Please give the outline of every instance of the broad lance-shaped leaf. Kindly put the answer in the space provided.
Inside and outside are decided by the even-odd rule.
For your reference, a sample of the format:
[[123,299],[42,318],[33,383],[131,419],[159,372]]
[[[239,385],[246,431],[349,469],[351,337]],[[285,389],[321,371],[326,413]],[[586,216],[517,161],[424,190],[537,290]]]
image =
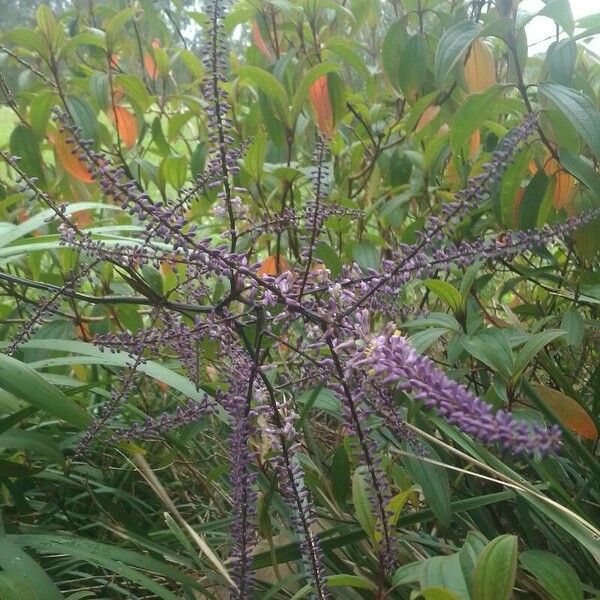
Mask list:
[[509,600],[512,595],[516,575],[517,561],[517,536],[506,534],[496,538],[486,545],[478,559],[473,573],[472,596],[473,600]]
[[538,550],[530,550],[519,554],[519,560],[523,568],[534,576],[542,586],[554,600],[583,600],[582,584],[576,572],[566,561],[550,553]]
[[600,112],[594,105],[590,99],[577,91],[567,87],[554,83],[545,82],[538,85],[539,93],[553,103],[571,122],[588,145],[596,157],[600,160]]
[[0,386],[5,390],[48,413],[64,420],[81,429],[85,428],[91,420],[90,416],[72,400],[47,381],[37,372],[27,365],[7,355],[0,354]]
[[251,83],[267,97],[273,105],[281,120],[284,124],[288,121],[289,113],[289,98],[285,89],[279,80],[273,75],[267,71],[251,65],[245,65],[236,70],[236,72],[240,80]]
[[469,19],[456,24],[445,32],[442,36],[439,42],[435,59],[435,78],[438,83],[442,84],[448,79],[454,67],[471,43],[480,35],[481,27]]

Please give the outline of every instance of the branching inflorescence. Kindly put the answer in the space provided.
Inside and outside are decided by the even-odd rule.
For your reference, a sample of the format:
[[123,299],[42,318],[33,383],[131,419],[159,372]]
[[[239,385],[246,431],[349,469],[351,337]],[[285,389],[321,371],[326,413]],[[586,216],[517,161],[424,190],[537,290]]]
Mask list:
[[[488,199],[510,161],[535,131],[536,119],[531,115],[507,134],[478,175],[428,219],[414,243],[399,244],[388,252],[378,269],[363,270],[355,264],[344,265],[337,277],[314,263],[317,244],[324,239],[323,224],[330,215],[358,217],[361,213],[330,201],[331,175],[327,167],[329,139],[317,138],[311,174],[312,188],[302,206],[285,206],[280,215],[253,222],[248,230],[254,235],[297,228],[301,245],[296,255],[301,265],[296,271],[277,257],[276,273],[265,273],[249,249],[242,251],[240,222],[249,218],[238,166],[248,140],[237,140],[226,87],[227,58],[223,27],[226,1],[208,0],[205,11],[209,21],[203,58],[207,73],[202,85],[210,147],[206,170],[173,201],[157,201],[89,140],[85,140],[68,111],[56,110],[57,127],[68,132],[68,140],[106,198],[118,204],[145,227],[137,240],[119,244],[79,230],[20,169],[14,157],[1,155],[31,193],[54,211],[63,245],[78,251],[85,264],[41,304],[7,351],[12,353],[34,333],[35,328],[100,264],[109,263],[154,307],[143,328],[137,332],[119,331],[96,337],[95,343],[104,350],[129,354],[128,368],[80,442],[76,452],[82,456],[136,390],[142,367],[151,355],[175,357],[199,394],[203,376],[209,367],[218,374],[211,397],[186,399],[177,410],[114,430],[108,440],[156,439],[182,426],[208,419],[224,419],[229,429],[231,501],[233,515],[231,568],[236,587],[231,596],[240,600],[253,598],[252,554],[257,541],[256,514],[259,463],[289,507],[293,529],[299,540],[305,573],[317,600],[328,599],[326,569],[318,533],[318,522],[300,458],[304,444],[293,394],[308,381],[330,388],[340,400],[344,428],[354,437],[357,459],[371,493],[379,530],[381,571],[386,574],[394,564],[396,548],[388,511],[392,491],[382,463],[387,450],[376,430],[382,422],[396,437],[408,438],[396,392],[404,392],[472,437],[513,454],[546,454],[560,449],[559,430],[520,422],[505,410],[496,411],[414,349],[397,330],[399,323],[377,326],[400,309],[396,300],[410,282],[482,261],[509,258],[562,239],[599,217],[598,210],[531,231],[489,232],[479,239],[456,241],[457,226]],[[202,238],[184,210],[198,193],[217,194],[212,219],[221,224],[220,239]],[[177,270],[177,285],[164,295],[151,288],[140,274],[140,267],[167,265]],[[279,366],[272,346],[276,342],[286,358]],[[256,448],[268,441],[268,459],[263,461]],[[201,348],[217,348],[210,360]]]

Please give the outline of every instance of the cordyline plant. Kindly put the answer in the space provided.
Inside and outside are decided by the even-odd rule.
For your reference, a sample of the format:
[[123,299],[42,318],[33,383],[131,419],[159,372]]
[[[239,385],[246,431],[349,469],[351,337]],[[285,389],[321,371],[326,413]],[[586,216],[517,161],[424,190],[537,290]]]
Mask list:
[[[251,140],[239,139],[234,126],[226,83],[228,74],[227,43],[222,26],[228,2],[209,0],[204,7],[209,23],[203,54],[206,73],[202,88],[210,149],[204,171],[172,199],[156,200],[127,169],[84,137],[67,102],[53,112],[59,133],[107,199],[129,212],[145,228],[136,241],[119,245],[85,232],[20,166],[18,157],[3,152],[2,158],[19,177],[23,189],[53,211],[64,246],[78,251],[82,260],[61,287],[55,287],[31,314],[6,351],[12,355],[63,302],[87,296],[79,289],[91,273],[110,263],[133,288],[139,302],[153,306],[148,325],[139,331],[99,335],[92,341],[106,351],[126,350],[130,357],[129,366],[76,448],[76,456],[85,458],[90,444],[155,439],[177,428],[217,415],[227,420],[230,429],[229,452],[233,515],[231,560],[232,598],[253,598],[252,556],[257,540],[257,474],[266,473],[289,508],[292,525],[300,545],[305,575],[313,596],[321,600],[330,597],[315,511],[305,481],[301,457],[305,443],[292,390],[321,386],[338,396],[375,515],[381,578],[396,564],[395,532],[389,506],[392,493],[382,462],[386,450],[378,431],[385,426],[424,454],[428,453],[405,425],[399,399],[408,397],[472,437],[503,453],[539,456],[560,452],[560,429],[556,426],[547,427],[518,420],[507,410],[495,410],[463,384],[451,379],[429,358],[419,355],[400,331],[403,315],[396,298],[413,282],[481,262],[508,259],[558,242],[599,217],[597,209],[538,229],[501,232],[489,230],[474,239],[459,239],[460,225],[488,199],[513,159],[537,134],[537,117],[531,112],[499,141],[489,160],[452,199],[434,211],[412,243],[404,243],[389,251],[378,269],[364,269],[348,263],[336,277],[316,258],[316,248],[324,235],[324,222],[331,216],[360,216],[360,212],[334,203],[329,193],[334,183],[329,167],[329,143],[335,125],[325,77],[318,78],[309,93],[318,125],[310,174],[312,198],[303,205],[283,205],[280,213],[256,222],[247,209],[249,191],[239,184],[239,163]],[[209,360],[203,353],[207,342],[218,349],[209,362],[217,388],[198,401],[190,399],[176,410],[116,430],[111,421],[137,389],[144,362],[165,352],[175,355],[198,390]],[[280,251],[259,263],[251,260],[252,240],[267,231],[280,235],[292,231],[299,247],[297,264],[291,266]],[[220,235],[203,238],[186,215],[194,202],[210,191],[218,193],[213,212],[214,222],[222,224]],[[144,266],[173,269],[177,284],[164,295],[153,290],[139,274]],[[285,368],[274,371],[273,341],[286,351]],[[261,35],[255,24],[252,35]]]

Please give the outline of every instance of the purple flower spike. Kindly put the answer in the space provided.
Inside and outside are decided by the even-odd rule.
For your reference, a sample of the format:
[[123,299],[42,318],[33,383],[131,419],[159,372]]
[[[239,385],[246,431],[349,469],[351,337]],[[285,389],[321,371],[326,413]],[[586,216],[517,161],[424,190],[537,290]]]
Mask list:
[[449,422],[468,434],[487,444],[497,443],[505,450],[513,454],[547,454],[560,448],[560,429],[556,426],[546,428],[514,419],[509,412],[502,410],[495,411],[490,405],[484,402],[462,385],[452,380],[427,357],[418,354],[405,338],[388,328],[388,333],[376,337],[367,350],[356,354],[350,363],[352,368],[364,368],[384,382],[413,395],[414,399],[423,401],[426,407],[433,408]]

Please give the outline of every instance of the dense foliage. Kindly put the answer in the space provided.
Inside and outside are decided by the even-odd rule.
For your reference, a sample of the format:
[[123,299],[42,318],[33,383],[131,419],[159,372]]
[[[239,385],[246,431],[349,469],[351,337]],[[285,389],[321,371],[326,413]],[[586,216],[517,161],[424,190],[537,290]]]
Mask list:
[[[600,31],[600,14],[574,23],[567,0],[549,0],[537,15],[519,10],[519,1],[337,0],[205,1],[200,10],[182,3],[112,1],[37,8],[32,28],[13,26],[0,39],[0,84],[4,101],[0,134],[0,272],[2,335],[0,362],[0,599],[105,598],[353,598],[451,600],[584,600],[600,595],[600,469],[597,452],[600,393],[600,235],[600,65],[584,41]],[[528,49],[525,25],[541,17],[554,20],[557,36],[543,56]]]

